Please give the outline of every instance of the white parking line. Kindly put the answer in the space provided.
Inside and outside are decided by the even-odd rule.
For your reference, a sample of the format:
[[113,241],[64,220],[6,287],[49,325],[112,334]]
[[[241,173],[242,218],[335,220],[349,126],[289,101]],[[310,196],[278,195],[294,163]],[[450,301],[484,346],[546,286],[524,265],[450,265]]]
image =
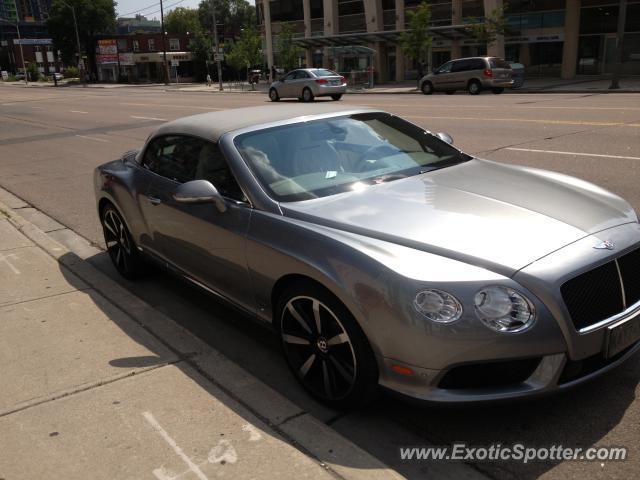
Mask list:
[[70,109],[70,113],[87,114],[89,113],[85,111],[71,110]]
[[143,412],[142,414],[147,421],[153,428],[171,447],[174,451],[187,465],[192,472],[201,480],[208,480],[208,478],[202,471],[183,451],[157,421],[151,412]]
[[544,153],[562,155],[587,156],[593,157],[608,158],[625,159],[636,160],[640,160],[640,157],[628,156],[623,156],[600,154],[596,154],[577,152],[556,151],[548,150],[529,149],[521,148],[517,148],[510,147],[504,149],[506,150],[519,151],[537,153]]
[[148,120],[161,121],[165,121],[163,122],[169,121],[166,119],[154,117],[136,116],[130,116],[130,118],[137,119]]
[[110,143],[106,140],[105,140],[93,137],[80,135],[75,135],[76,137],[86,139],[104,143]]

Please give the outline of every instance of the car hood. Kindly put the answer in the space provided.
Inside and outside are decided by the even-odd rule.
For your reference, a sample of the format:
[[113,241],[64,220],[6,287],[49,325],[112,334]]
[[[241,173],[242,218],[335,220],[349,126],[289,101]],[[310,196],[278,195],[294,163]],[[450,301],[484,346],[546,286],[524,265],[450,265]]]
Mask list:
[[618,225],[637,221],[634,211],[623,199],[594,185],[575,178],[551,172],[501,164],[484,160],[474,159],[462,164],[407,178],[369,187],[362,190],[307,201],[282,203],[281,208],[285,216],[426,251],[480,266],[508,276],[544,256],[584,237]]

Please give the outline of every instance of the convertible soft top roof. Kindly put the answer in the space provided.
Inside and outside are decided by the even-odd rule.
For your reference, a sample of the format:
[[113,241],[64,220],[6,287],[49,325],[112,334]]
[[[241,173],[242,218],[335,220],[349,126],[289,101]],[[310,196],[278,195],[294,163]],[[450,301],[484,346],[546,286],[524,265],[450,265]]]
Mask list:
[[298,118],[302,119],[307,116],[322,115],[353,111],[372,110],[365,107],[336,105],[335,102],[320,102],[311,104],[305,103],[283,103],[252,107],[224,110],[184,117],[167,123],[160,126],[154,135],[165,134],[186,134],[198,136],[216,142],[225,133],[253,126]]

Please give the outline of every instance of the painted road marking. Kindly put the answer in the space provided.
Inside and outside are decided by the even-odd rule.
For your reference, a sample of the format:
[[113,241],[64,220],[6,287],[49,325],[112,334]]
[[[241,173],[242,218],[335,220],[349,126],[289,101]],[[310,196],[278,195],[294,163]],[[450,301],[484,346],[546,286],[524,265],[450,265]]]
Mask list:
[[93,137],[80,135],[75,135],[76,137],[86,139],[100,142],[105,143],[110,143],[106,140],[105,140]]
[[21,274],[20,270],[15,267],[9,260],[9,258],[13,258],[14,259],[19,258],[14,254],[10,254],[6,255],[0,254],[0,262],[4,262],[12,271],[14,274],[19,275]]
[[161,118],[154,117],[136,116],[130,116],[130,118],[137,119],[146,120],[161,121],[165,122],[169,120]]
[[[208,480],[208,478],[196,464],[189,458],[157,421],[151,412],[143,412],[142,414],[147,421],[152,427],[171,447],[174,451],[185,463],[194,474],[201,480]],[[154,470],[154,474],[158,479],[163,479],[163,477],[156,474],[156,470]]]
[[585,156],[605,158],[625,159],[636,160],[640,160],[640,157],[598,154],[575,152],[558,151],[548,150],[529,149],[523,148],[517,148],[509,147],[504,150],[520,151],[527,152],[540,153],[544,153],[562,155]]
[[611,126],[636,128],[640,127],[640,123],[608,122],[586,121],[559,120],[547,119],[534,119],[512,118],[495,118],[487,117],[483,118],[477,117],[457,117],[435,116],[402,115],[406,118],[414,118],[428,120],[438,119],[445,120],[466,120],[480,122],[490,121],[503,122],[537,123],[559,125],[573,125],[600,126],[611,127]]
[[200,109],[213,111],[216,110],[224,110],[223,108],[219,108],[199,106],[177,105],[167,104],[145,103],[135,103],[127,102],[125,103],[120,103],[119,105],[128,106],[132,106],[155,107],[162,107],[190,109]]
[[90,112],[75,110],[70,110],[70,113],[87,114]]
[[[628,110],[640,110],[640,107],[622,107],[572,106],[540,106],[525,106],[517,104],[509,104],[504,106],[513,109],[551,109],[574,110],[619,110],[623,111]],[[374,107],[378,108],[385,107],[410,107],[415,108],[416,104],[390,104],[386,103],[382,104],[370,104],[358,102],[358,105]],[[437,108],[450,109],[455,108],[455,105],[445,104],[435,104],[429,103],[428,108]],[[473,105],[473,109],[479,108],[490,109],[496,109],[496,105]]]

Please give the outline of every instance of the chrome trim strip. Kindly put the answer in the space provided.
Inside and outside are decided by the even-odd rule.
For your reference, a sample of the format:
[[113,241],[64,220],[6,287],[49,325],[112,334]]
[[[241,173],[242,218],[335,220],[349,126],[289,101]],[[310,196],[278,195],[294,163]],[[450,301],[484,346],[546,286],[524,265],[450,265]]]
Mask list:
[[579,330],[579,333],[582,334],[591,332],[601,327],[617,321],[622,319],[627,316],[640,312],[640,300],[622,312],[599,322],[589,326],[583,328]]
[[624,283],[623,279],[619,265],[618,258],[615,258],[614,260],[618,274],[622,295],[623,309],[626,310],[627,306],[626,296]]

